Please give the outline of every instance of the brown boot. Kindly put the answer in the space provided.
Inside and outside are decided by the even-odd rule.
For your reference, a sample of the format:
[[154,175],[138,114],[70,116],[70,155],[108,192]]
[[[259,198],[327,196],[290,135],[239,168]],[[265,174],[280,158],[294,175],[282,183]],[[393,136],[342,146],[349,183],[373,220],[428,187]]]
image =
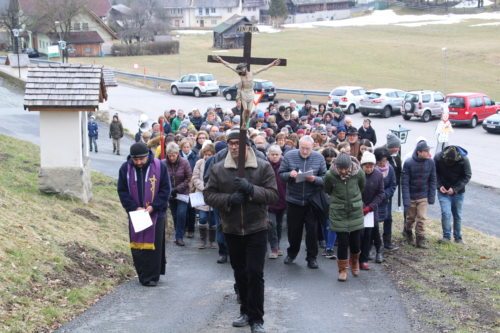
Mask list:
[[409,230],[405,228],[403,232],[403,236],[404,236],[407,243],[411,245],[413,245],[414,241],[413,234],[412,230]]
[[347,272],[349,264],[349,260],[347,259],[345,260],[337,260],[338,267],[339,273],[338,277],[338,281],[345,282],[347,279]]
[[359,263],[360,252],[356,253],[351,253],[350,259],[350,263],[352,274],[355,278],[356,277],[359,275],[360,268]]
[[200,241],[198,248],[201,249],[205,249],[207,245],[207,235],[208,229],[206,225],[199,225]]
[[416,247],[418,248],[427,249],[428,247],[426,243],[425,237],[423,236],[416,236]]

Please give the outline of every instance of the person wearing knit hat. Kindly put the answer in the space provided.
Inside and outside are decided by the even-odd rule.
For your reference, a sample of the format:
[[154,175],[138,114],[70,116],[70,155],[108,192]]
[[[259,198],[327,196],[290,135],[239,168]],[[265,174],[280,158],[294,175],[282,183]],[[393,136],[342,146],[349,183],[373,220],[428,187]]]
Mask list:
[[362,196],[363,204],[363,213],[365,216],[369,214],[372,217],[367,217],[371,223],[365,226],[361,241],[360,270],[369,270],[368,261],[371,245],[374,243],[377,255],[376,258],[378,263],[381,263],[383,259],[381,249],[382,242],[381,239],[378,224],[378,206],[381,204],[385,197],[383,176],[381,172],[375,168],[376,159],[374,154],[366,150],[361,157],[361,165],[366,177],[365,185]]
[[129,219],[129,236],[133,262],[139,281],[143,286],[154,287],[159,283],[160,276],[165,274],[166,261],[165,254],[165,220],[168,202],[171,192],[170,181],[166,165],[158,159],[153,157],[145,143],[139,142],[133,144],[130,148],[130,157],[120,166],[117,187],[118,195],[122,205],[126,212],[142,211],[148,214],[152,222],[152,226],[144,230],[136,232],[134,224]]
[[401,142],[399,138],[394,134],[392,133],[388,133],[386,138],[387,140],[386,146],[388,150],[389,149],[398,148],[398,150],[401,146]]
[[361,249],[360,245],[362,229],[364,228],[362,204],[362,195],[365,185],[365,175],[360,166],[358,160],[345,153],[340,153],[334,160],[329,170],[324,177],[324,190],[330,197],[329,222],[329,230],[336,232],[338,245],[337,250],[337,262],[339,275],[337,280],[343,282],[347,280],[347,270],[350,265],[353,276],[359,276],[359,260]]

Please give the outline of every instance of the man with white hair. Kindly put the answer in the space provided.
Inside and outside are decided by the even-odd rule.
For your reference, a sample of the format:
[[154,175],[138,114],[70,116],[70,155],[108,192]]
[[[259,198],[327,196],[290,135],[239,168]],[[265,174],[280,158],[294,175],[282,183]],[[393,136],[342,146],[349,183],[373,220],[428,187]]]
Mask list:
[[[299,149],[295,149],[286,153],[280,167],[279,172],[281,178],[287,185],[286,191],[288,232],[289,247],[287,253],[284,264],[292,264],[299,252],[303,230],[305,224],[306,232],[306,242],[307,254],[306,259],[308,267],[316,270],[318,266],[316,258],[318,253],[318,243],[317,234],[319,225],[309,200],[318,192],[323,190],[323,177],[326,173],[326,164],[325,160],[321,154],[312,150],[314,141],[308,134],[300,139],[299,144]],[[307,176],[302,182],[299,173],[311,172],[312,170],[312,174]]]

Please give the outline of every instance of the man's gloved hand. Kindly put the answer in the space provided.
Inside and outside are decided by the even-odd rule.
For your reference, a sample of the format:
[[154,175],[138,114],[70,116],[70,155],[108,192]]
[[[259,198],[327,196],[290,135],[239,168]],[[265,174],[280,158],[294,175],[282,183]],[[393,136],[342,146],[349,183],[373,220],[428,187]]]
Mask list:
[[174,198],[177,196],[178,192],[178,191],[177,189],[173,189],[171,192],[171,197]]
[[231,194],[228,200],[230,205],[238,205],[242,204],[245,200],[245,196],[243,193],[239,192],[235,192]]
[[236,190],[242,193],[252,196],[254,192],[254,189],[253,184],[251,184],[248,180],[244,178],[237,177],[234,179],[234,183],[235,189]]
[[363,208],[363,215],[367,215],[368,213],[372,212],[372,208],[368,206],[367,206]]

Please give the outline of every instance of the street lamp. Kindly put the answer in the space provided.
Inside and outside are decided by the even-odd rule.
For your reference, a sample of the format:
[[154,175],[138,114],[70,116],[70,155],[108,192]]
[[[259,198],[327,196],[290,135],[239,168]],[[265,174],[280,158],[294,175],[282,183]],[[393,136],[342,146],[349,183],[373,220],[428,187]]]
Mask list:
[[447,49],[448,48],[444,47],[440,50],[442,50],[443,59],[444,75],[444,91],[446,94],[447,86]]
[[17,57],[18,71],[18,75],[20,79],[21,77],[20,63],[19,48],[19,35],[22,30],[23,29],[17,29],[17,28],[12,30],[13,35],[15,38],[15,46]]
[[[58,44],[61,55],[61,62],[64,63],[64,55],[66,48],[66,41],[63,40],[62,35],[63,30],[62,29],[61,22],[57,21],[54,22],[55,25],[55,29],[59,37],[59,39]],[[60,31],[56,28],[59,26],[61,30],[62,31]]]

